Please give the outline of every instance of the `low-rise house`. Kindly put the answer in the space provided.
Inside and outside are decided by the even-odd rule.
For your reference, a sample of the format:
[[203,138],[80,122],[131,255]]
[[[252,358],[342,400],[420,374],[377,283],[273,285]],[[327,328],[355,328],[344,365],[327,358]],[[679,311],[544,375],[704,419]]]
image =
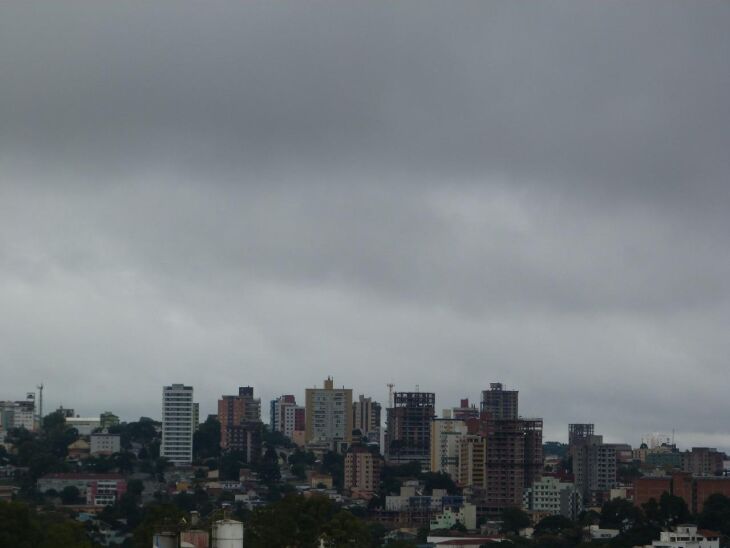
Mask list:
[[58,493],[62,492],[64,488],[71,486],[76,487],[79,491],[80,495],[86,499],[86,504],[90,506],[104,506],[113,504],[127,491],[127,482],[120,474],[66,473],[57,473],[44,476],[37,481],[37,488],[42,494],[52,490]]
[[310,476],[309,480],[311,488],[317,488],[323,486],[327,489],[333,489],[333,477],[328,474],[324,474],[313,472]]
[[15,486],[11,485],[0,485],[0,501],[11,501],[16,493],[20,490],[20,487]]
[[480,548],[486,544],[499,543],[504,540],[500,538],[491,536],[475,536],[453,537],[428,536],[427,541],[431,546],[440,547],[476,548]]
[[110,434],[107,429],[100,432],[92,433],[90,437],[90,453],[92,456],[101,455],[110,455],[120,452],[121,446],[120,441],[122,437],[118,434]]
[[674,531],[662,531],[660,534],[660,539],[652,542],[651,548],[719,548],[719,533],[705,530],[700,531],[695,525],[682,525],[675,527]]
[[590,525],[587,530],[590,540],[608,540],[613,538],[619,535],[620,531],[617,529],[603,529],[596,525]]
[[430,530],[437,530],[450,529],[456,525],[461,524],[468,530],[473,530],[477,528],[477,516],[475,504],[465,503],[461,506],[445,507],[443,511],[432,518],[430,522]]
[[67,460],[82,460],[88,458],[90,455],[90,447],[89,443],[82,439],[78,439],[67,447]]

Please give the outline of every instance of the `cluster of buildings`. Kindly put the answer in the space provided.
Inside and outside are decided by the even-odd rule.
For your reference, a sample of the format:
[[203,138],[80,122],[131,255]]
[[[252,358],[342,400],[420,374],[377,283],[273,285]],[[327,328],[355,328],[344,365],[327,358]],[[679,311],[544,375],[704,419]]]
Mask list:
[[[574,519],[586,508],[598,508],[606,501],[621,496],[639,505],[666,492],[683,498],[692,512],[701,511],[706,497],[715,492],[730,495],[730,477],[725,476],[727,455],[710,447],[679,451],[669,436],[649,435],[637,449],[626,444],[606,443],[592,423],[569,424],[566,454],[559,457],[543,454],[543,419],[519,414],[519,392],[492,382],[476,404],[463,399],[458,406],[436,411],[436,393],[390,391],[386,407],[363,394],[354,399],[352,388],[338,387],[329,376],[321,386],[306,388],[303,403],[288,393],[269,401],[269,428],[319,457],[330,451],[344,455],[344,470],[341,493],[335,495],[366,502],[379,492],[385,466],[444,474],[460,489],[458,498],[435,489],[427,492],[417,481],[405,484],[400,495],[390,495],[375,517],[393,523],[429,524],[437,528],[452,521],[472,523],[472,515],[495,516],[506,508],[519,507],[529,512],[535,520],[557,514]],[[217,403],[221,450],[236,453],[240,462],[254,464],[262,458],[264,427],[260,401],[251,386],[240,386],[236,393],[221,395]],[[201,420],[192,385],[174,384],[162,388],[161,455],[182,470],[193,462],[193,438]],[[69,447],[69,458],[76,459],[119,452],[119,437],[105,430],[120,420],[108,411],[97,417],[77,417],[72,409],[58,409],[82,437]],[[34,397],[24,401],[0,402],[0,424],[5,429],[21,426],[33,430],[38,424]],[[89,504],[102,504],[124,487],[109,487],[120,479],[79,477],[66,478],[84,492]],[[643,476],[628,483],[618,481],[621,466],[640,466]],[[312,487],[332,488],[332,477],[307,477]],[[47,477],[41,488],[58,490],[62,477]]]
[[[367,500],[379,489],[382,466],[417,463],[421,471],[443,472],[469,493],[472,500],[477,501],[481,512],[496,513],[507,507],[522,505],[526,490],[541,478],[543,465],[542,442],[542,419],[520,417],[517,392],[495,382],[483,392],[479,408],[462,399],[459,407],[444,410],[441,418],[436,417],[434,392],[391,392],[389,404],[385,411],[385,430],[381,430],[382,414],[381,404],[362,394],[354,401],[352,388],[336,387],[332,378],[327,378],[321,387],[306,388],[304,405],[298,405],[294,395],[283,395],[270,402],[270,428],[318,455],[332,450],[345,456],[344,486],[347,493]],[[255,463],[261,456],[262,435],[261,404],[252,387],[240,387],[237,394],[220,396],[218,407],[222,450],[239,452],[244,462]],[[162,431],[161,455],[177,465],[189,465],[192,461],[192,439],[199,420],[191,386],[175,384],[163,388]]]

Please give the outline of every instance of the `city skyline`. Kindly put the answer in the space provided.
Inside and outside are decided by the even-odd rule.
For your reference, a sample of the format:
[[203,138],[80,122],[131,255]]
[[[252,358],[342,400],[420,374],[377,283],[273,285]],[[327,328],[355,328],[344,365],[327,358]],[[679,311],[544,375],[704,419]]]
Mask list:
[[304,401],[304,390],[327,378],[386,404],[388,382],[399,390],[435,391],[437,413],[499,381],[519,390],[521,413],[545,418],[545,439],[566,439],[568,423],[593,422],[607,440],[636,443],[648,432],[675,430],[679,444],[730,449],[727,411],[730,304],[730,206],[729,3],[648,1],[628,6],[579,0],[555,4],[502,2],[351,4],[254,3],[201,10],[198,3],[87,6],[64,2],[37,8],[22,2],[0,6],[0,121],[0,399],[19,400],[43,381],[46,411],[63,404],[85,415],[110,410],[128,420],[160,414],[160,387],[180,382],[194,387],[202,418],[214,412],[216,399],[239,386],[253,386],[264,402],[286,393]]
[[[606,443],[625,443],[637,447],[646,442],[652,447],[661,443],[671,443],[681,450],[689,449],[693,447],[714,447],[720,450],[729,451],[730,447],[726,447],[720,444],[712,445],[699,443],[672,428],[649,430],[640,433],[637,438],[622,438],[610,432],[610,422],[604,423],[591,422],[591,425],[597,424],[602,430]],[[488,383],[484,390],[477,391],[477,396],[460,398],[454,402],[439,403],[439,393],[435,391],[436,401],[434,419],[441,419],[444,411],[451,413],[464,399],[468,399],[470,406],[479,411],[482,396],[492,383]],[[576,422],[556,424],[548,419],[544,421],[546,425],[543,438],[544,442],[552,442],[569,443],[569,427]],[[74,416],[85,417],[93,417],[110,411],[106,410],[98,412],[81,412],[86,410],[82,408],[68,407],[45,400],[44,416],[61,409],[74,411]],[[200,406],[199,417],[200,422],[204,422],[207,416],[218,416],[218,407],[222,397],[231,397],[222,392],[214,398],[214,403],[197,401],[194,404]],[[354,398],[360,396],[372,398],[373,402],[381,405],[384,412],[388,407],[388,393],[386,388],[386,392],[381,395],[363,393],[353,388],[353,404],[357,402]],[[269,425],[270,421],[269,404],[286,393],[278,393],[272,397],[261,396],[261,411],[260,416],[263,423]],[[142,416],[162,422],[162,414],[158,408],[157,413],[126,416],[121,413],[120,420],[127,422],[135,422]],[[315,384],[302,388],[300,396],[296,391],[289,391],[295,397],[297,404],[303,408],[306,388],[321,388]],[[380,426],[383,433],[387,428],[387,420],[383,414]],[[539,413],[524,414],[520,412],[518,416],[522,418],[535,418]],[[522,391],[517,387],[499,383],[506,390]],[[417,392],[429,392],[417,386],[406,391]],[[11,401],[14,399],[0,397],[0,401]],[[187,385],[183,381],[170,384]],[[345,384],[338,387],[352,388]],[[237,386],[229,391],[239,390]],[[391,389],[399,391],[395,385]],[[195,400],[201,399],[196,395]],[[545,418],[540,416],[540,421]],[[109,404],[110,409],[114,406]]]

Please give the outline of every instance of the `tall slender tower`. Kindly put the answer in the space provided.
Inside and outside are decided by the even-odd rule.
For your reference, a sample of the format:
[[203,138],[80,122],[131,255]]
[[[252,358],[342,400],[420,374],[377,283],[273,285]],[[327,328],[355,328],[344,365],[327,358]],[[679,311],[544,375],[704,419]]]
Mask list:
[[42,428],[43,424],[43,391],[44,387],[43,382],[36,387],[39,391],[39,418],[38,422],[39,428]]
[[180,384],[175,384],[163,387],[162,416],[162,442],[159,455],[168,459],[176,465],[188,465],[192,463],[194,423],[194,416],[193,387]]

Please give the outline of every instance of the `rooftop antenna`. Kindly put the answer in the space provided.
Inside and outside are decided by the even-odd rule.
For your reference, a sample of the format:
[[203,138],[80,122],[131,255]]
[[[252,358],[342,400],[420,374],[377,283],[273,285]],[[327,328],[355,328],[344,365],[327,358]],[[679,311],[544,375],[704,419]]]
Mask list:
[[394,407],[393,391],[394,385],[392,382],[387,384],[387,385],[389,392],[389,407],[392,408]]

